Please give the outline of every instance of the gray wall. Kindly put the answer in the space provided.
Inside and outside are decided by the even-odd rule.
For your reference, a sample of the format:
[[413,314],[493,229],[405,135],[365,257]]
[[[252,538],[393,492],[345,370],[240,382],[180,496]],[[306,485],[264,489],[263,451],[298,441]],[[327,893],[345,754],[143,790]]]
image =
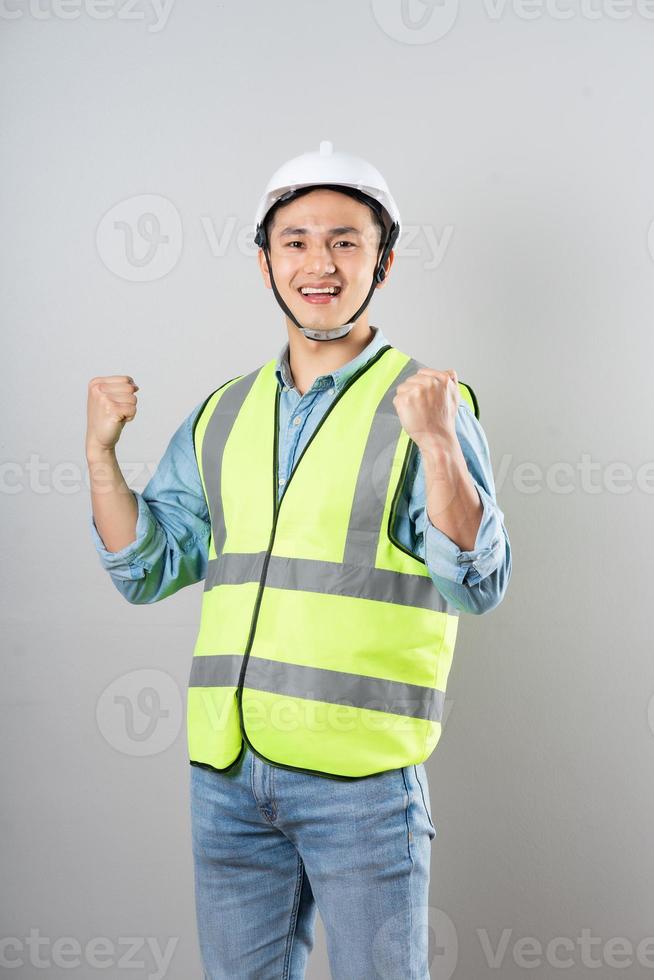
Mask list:
[[[200,611],[200,583],[153,607],[129,606],[114,588],[91,547],[84,447],[86,385],[95,374],[130,373],[140,386],[138,414],[118,446],[130,485],[141,490],[177,425],[217,385],[272,358],[286,338],[283,320],[246,240],[264,183],[281,162],[326,140],[376,162],[391,186],[407,228],[387,287],[375,297],[370,315],[395,345],[437,368],[454,367],[478,394],[514,556],[513,578],[502,606],[482,617],[463,616],[448,690],[449,712],[440,744],[427,763],[437,836],[432,846],[431,921],[446,950],[432,961],[434,978],[654,976],[653,874],[654,665],[646,605],[652,568],[652,303],[654,295],[654,144],[651,109],[654,4],[612,0],[443,3],[395,0],[218,4],[200,0],[167,8],[109,0],[104,20],[88,0],[57,7],[55,0],[6,0],[1,18],[3,163],[1,244],[6,352],[2,382],[4,555],[2,700],[4,901],[1,937],[49,937],[40,955],[51,960],[56,939],[105,937],[116,949],[104,972],[83,961],[75,976],[155,977],[152,944],[174,943],[166,978],[201,977],[195,934],[183,697]],[[154,686],[170,713],[142,743],[130,738],[110,702],[115,691],[134,698],[143,685]],[[35,967],[25,944],[14,977],[69,976],[71,969]],[[159,216],[154,248],[135,232],[137,219],[146,210]],[[118,966],[128,936],[140,937],[142,967]],[[319,931],[309,977],[328,977],[323,933]],[[554,937],[566,937],[571,951],[546,949]],[[133,254],[114,221],[129,223]]]

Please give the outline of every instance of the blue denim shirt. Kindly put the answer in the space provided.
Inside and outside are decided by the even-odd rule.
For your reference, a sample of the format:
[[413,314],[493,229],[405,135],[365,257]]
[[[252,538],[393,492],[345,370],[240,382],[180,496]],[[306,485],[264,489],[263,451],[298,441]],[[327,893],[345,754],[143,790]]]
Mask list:
[[[129,602],[137,604],[156,602],[206,577],[210,520],[194,451],[192,426],[205,400],[201,400],[173,435],[157,468],[142,493],[132,491],[139,506],[135,540],[118,552],[107,551],[90,514],[91,533],[102,564],[117,588]],[[511,572],[511,551],[503,514],[496,501],[489,449],[483,429],[466,403],[461,398],[456,421],[456,432],[470,473],[483,505],[483,514],[473,550],[463,551],[431,522],[427,513],[424,468],[419,450],[414,455],[399,500],[394,532],[398,540],[416,556],[423,559],[436,588],[459,610],[479,614],[496,607],[504,596]],[[351,375],[388,342],[380,328],[371,327],[375,335],[360,354],[333,372],[319,376],[302,396],[296,390],[290,370],[288,341],[278,356],[276,370],[280,391],[278,497],[300,454],[329,406]]]

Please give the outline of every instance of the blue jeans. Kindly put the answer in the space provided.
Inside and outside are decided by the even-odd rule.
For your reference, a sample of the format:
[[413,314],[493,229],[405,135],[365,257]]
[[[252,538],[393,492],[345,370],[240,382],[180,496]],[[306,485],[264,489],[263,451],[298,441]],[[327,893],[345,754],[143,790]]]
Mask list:
[[358,780],[337,780],[267,765],[246,746],[239,763],[226,774],[189,765],[192,837],[198,936],[206,980],[302,980],[313,944],[317,909],[324,926],[331,973],[333,980],[428,980],[428,896],[431,843],[436,834],[432,819],[425,765],[411,765]]

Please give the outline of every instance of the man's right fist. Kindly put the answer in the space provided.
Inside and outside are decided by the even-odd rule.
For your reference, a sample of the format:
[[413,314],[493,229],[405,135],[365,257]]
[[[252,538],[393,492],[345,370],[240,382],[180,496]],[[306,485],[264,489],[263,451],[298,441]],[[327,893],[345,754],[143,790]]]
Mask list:
[[104,451],[113,449],[118,441],[125,423],[135,418],[137,398],[135,392],[139,388],[130,376],[108,376],[92,378],[88,385],[86,446],[87,454],[94,449]]

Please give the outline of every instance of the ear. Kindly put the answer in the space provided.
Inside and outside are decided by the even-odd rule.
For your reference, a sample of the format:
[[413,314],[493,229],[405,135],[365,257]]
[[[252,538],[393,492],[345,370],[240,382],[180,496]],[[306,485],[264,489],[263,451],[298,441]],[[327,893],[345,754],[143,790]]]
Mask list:
[[260,268],[266,288],[270,289],[272,288],[271,284],[269,271],[264,251],[261,247],[258,250],[257,256]]
[[395,254],[394,250],[392,249],[389,254],[385,263],[383,267],[384,268],[385,276],[381,283],[377,283],[376,286],[377,289],[382,288],[385,286],[388,280],[388,276],[394,260]]

